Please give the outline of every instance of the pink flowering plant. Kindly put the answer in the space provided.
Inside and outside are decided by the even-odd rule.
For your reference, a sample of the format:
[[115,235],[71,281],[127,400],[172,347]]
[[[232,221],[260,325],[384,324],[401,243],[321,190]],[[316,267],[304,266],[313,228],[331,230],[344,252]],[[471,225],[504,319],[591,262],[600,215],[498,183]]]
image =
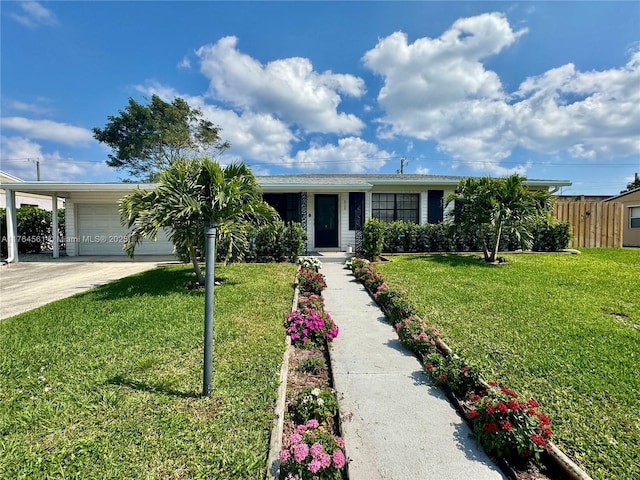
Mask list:
[[419,316],[412,315],[396,322],[394,326],[401,342],[410,349],[416,353],[425,354],[436,351],[436,340],[439,338],[440,334],[436,327],[428,326]]
[[319,310],[324,310],[324,301],[323,297],[319,295],[306,293],[307,294],[301,294],[298,298],[298,309]]
[[485,395],[474,395],[470,396],[471,408],[468,414],[473,423],[473,427],[476,438],[488,453],[514,460],[525,460],[531,458],[539,462],[541,454],[546,448],[552,435],[549,418],[537,410],[540,406],[535,400],[519,401],[517,393],[510,389],[492,384],[495,388],[482,392]]
[[382,275],[367,261],[359,259],[354,259],[351,264],[353,273],[356,279],[364,284],[366,288],[373,292],[375,292],[384,282]]
[[382,282],[374,292],[374,296],[376,300],[383,308],[387,314],[391,323],[395,325],[399,321],[417,314],[417,309],[406,297],[406,291],[389,288],[386,283]]
[[313,348],[323,345],[325,341],[331,341],[339,334],[339,329],[329,314],[321,310],[305,309],[298,309],[288,314],[285,320],[284,324],[287,333],[290,337],[293,345],[297,347],[308,348]]
[[439,387],[446,385],[455,393],[458,398],[463,399],[470,393],[475,390],[479,383],[480,376],[477,369],[456,355],[451,354],[446,356],[438,353],[432,353],[424,357],[423,361],[424,367],[427,373],[431,378],[434,384]]
[[344,442],[341,437],[333,435],[323,430],[317,420],[310,420],[304,424],[296,426],[295,430],[286,443],[287,447],[280,452],[280,478],[284,480],[342,480],[343,472],[347,462],[344,452]]
[[304,293],[320,295],[321,293],[327,286],[325,278],[323,274],[317,272],[313,269],[305,268],[301,268],[298,274],[298,279],[299,283],[298,288],[301,293]]

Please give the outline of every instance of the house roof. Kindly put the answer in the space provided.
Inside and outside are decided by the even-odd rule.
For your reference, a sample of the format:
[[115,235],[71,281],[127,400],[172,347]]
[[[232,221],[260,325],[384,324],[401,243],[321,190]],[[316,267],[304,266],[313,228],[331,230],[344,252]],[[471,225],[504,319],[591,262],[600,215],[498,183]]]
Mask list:
[[[376,185],[433,185],[456,186],[463,179],[469,177],[459,176],[425,175],[415,174],[298,174],[292,175],[258,176],[258,180],[265,192],[276,191],[299,191],[304,189],[325,190],[369,190]],[[571,182],[567,180],[545,180],[531,179],[524,182],[530,186],[538,186],[553,187],[570,186]]]
[[15,176],[1,170],[0,171],[0,181],[5,182],[23,182],[23,180]]
[[[301,174],[295,175],[256,176],[264,192],[297,192],[306,190],[339,192],[346,191],[364,191],[372,189],[375,185],[407,185],[426,186],[430,185],[453,186],[457,185],[460,180],[467,177],[457,176],[423,175],[415,174]],[[69,182],[22,182],[18,183],[0,182],[0,188],[20,192],[45,194],[66,197],[75,192],[130,192],[139,187],[145,189],[155,188],[155,184],[143,183],[103,183]],[[530,186],[553,187],[570,186],[572,182],[565,180],[545,180],[531,179],[524,182]]]
[[613,196],[603,201],[607,202],[616,200],[626,196],[637,192],[640,191],[640,187],[639,187],[629,191]]

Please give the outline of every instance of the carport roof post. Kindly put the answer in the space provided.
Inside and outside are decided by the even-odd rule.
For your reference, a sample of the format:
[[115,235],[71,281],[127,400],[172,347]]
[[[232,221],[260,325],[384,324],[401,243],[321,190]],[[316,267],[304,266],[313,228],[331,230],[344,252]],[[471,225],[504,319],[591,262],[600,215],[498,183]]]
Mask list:
[[5,189],[6,203],[7,237],[8,255],[7,262],[19,262],[18,251],[17,221],[15,195],[15,191],[9,189]]

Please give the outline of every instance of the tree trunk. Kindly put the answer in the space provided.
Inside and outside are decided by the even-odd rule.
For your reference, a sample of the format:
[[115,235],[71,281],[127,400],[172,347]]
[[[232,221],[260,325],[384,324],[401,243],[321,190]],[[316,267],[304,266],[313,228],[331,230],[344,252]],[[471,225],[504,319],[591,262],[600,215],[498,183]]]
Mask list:
[[494,246],[490,261],[488,261],[492,263],[496,262],[498,253],[499,253],[499,247],[502,228],[502,223],[500,222],[495,234],[496,236],[494,240]]
[[200,286],[205,286],[205,279],[201,269],[197,258],[196,251],[194,247],[189,247],[188,250],[190,259],[197,277],[197,281]]

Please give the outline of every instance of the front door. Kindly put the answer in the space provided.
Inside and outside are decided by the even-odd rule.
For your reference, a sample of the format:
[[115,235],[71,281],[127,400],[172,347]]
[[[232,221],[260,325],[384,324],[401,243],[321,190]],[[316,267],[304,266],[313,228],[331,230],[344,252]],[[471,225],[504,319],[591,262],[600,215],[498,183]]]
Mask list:
[[315,195],[315,248],[338,248],[338,195]]

